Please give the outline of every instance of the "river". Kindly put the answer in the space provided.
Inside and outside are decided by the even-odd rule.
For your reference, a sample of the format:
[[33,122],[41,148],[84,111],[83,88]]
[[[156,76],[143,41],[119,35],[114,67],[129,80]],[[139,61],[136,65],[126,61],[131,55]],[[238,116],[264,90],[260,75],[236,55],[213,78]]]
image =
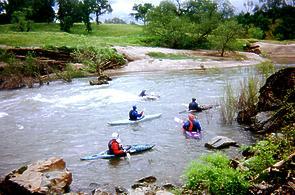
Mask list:
[[[10,171],[23,165],[54,156],[62,157],[67,162],[67,167],[73,174],[72,190],[88,192],[92,189],[90,183],[104,184],[111,183],[128,188],[139,178],[150,175],[157,176],[159,184],[170,182],[176,184],[182,183],[181,176],[189,162],[211,151],[204,147],[204,143],[218,135],[227,136],[237,141],[240,145],[253,143],[254,139],[250,132],[244,131],[238,124],[224,125],[220,122],[219,107],[197,114],[204,131],[202,139],[198,140],[186,139],[182,133],[180,125],[173,121],[174,117],[187,118],[186,114],[178,114],[186,108],[181,104],[190,102],[192,97],[196,97],[199,104],[218,104],[219,100],[223,95],[223,91],[226,81],[239,85],[239,81],[253,73],[253,67],[229,68],[217,73],[212,72],[206,73],[199,71],[162,71],[150,73],[132,73],[115,76],[108,86],[89,86],[89,78],[74,79],[72,83],[65,83],[58,81],[40,87],[0,92],[0,175],[3,176]],[[79,157],[99,152],[106,149],[113,131],[119,131],[122,142],[126,144],[147,143],[152,143],[156,145],[153,150],[137,155],[132,156],[130,160],[108,160],[80,161]],[[108,121],[127,118],[129,110],[135,103],[140,111],[144,109],[146,114],[163,113],[160,118],[134,125],[116,126],[107,126]],[[161,97],[156,101],[142,101],[137,96],[142,89],[158,93]],[[239,154],[238,147],[224,150],[231,155]]]

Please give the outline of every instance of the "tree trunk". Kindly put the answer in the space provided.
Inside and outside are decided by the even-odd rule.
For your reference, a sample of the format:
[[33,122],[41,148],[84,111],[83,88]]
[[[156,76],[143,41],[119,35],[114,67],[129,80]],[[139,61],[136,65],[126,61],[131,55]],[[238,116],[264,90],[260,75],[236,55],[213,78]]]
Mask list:
[[97,10],[96,15],[96,24],[99,25],[99,14]]
[[226,49],[222,48],[221,55],[221,57],[224,57],[224,50]]

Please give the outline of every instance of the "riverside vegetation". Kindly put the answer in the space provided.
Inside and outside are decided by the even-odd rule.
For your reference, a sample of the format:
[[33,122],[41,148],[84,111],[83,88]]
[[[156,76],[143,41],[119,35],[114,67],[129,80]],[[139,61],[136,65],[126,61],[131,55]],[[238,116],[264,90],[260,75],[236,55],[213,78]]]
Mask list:
[[[279,109],[274,112],[273,116],[277,115],[283,111],[282,117],[284,122],[276,129],[274,133],[267,134],[263,139],[252,146],[244,146],[240,149],[251,157],[241,158],[239,163],[235,160],[231,160],[224,154],[218,152],[204,156],[190,164],[187,169],[184,176],[186,182],[184,188],[175,190],[176,194],[190,194],[194,192],[201,194],[208,192],[212,194],[235,194],[278,193],[286,194],[295,192],[292,188],[292,177],[294,177],[294,169],[291,167],[294,162],[295,140],[295,128],[294,123],[295,117],[294,113],[295,109],[294,99],[291,100],[294,95],[294,82],[293,87],[289,90],[283,100]],[[270,62],[264,62],[257,65],[257,71],[262,73],[262,77],[255,76],[251,76],[240,85],[240,90],[234,89],[234,86],[227,84],[225,87],[225,96],[221,101],[221,118],[223,123],[232,123],[237,116],[237,112],[241,110],[246,110],[252,112],[256,109],[259,97],[259,90],[269,76],[275,72],[275,66]],[[236,96],[233,91],[241,91]],[[275,167],[274,173],[270,167]],[[287,164],[284,168],[282,168],[283,164]],[[289,187],[286,183],[291,182]],[[288,160],[290,164],[286,163]]]
[[[125,62],[123,57],[110,47],[114,45],[130,45],[161,46],[175,48],[204,48],[209,49],[214,48],[220,51],[221,56],[225,55],[225,51],[241,50],[247,41],[243,40],[237,40],[237,38],[247,38],[294,39],[294,17],[288,14],[294,14],[294,6],[278,2],[264,1],[255,11],[252,16],[249,12],[234,16],[233,7],[226,0],[224,5],[204,0],[200,1],[188,1],[182,4],[177,0],[178,5],[168,1],[162,1],[157,7],[149,6],[150,11],[145,13],[138,18],[144,21],[145,26],[133,25],[103,24],[90,26],[89,9],[82,9],[88,13],[82,18],[74,18],[80,22],[84,22],[87,29],[80,23],[74,23],[71,15],[64,16],[59,9],[58,17],[62,22],[58,24],[34,23],[28,19],[33,19],[36,23],[39,15],[29,16],[29,9],[25,5],[17,10],[6,10],[9,18],[14,16],[13,24],[1,25],[0,36],[0,44],[4,46],[0,54],[0,82],[1,88],[17,88],[25,86],[33,87],[35,81],[41,85],[54,77],[61,78],[68,82],[74,77],[96,74],[100,75],[102,70],[115,66],[122,66]],[[295,129],[293,123],[289,123],[281,129],[276,129],[283,135],[273,134],[267,135],[265,139],[252,146],[247,146],[243,148],[254,155],[250,158],[241,160],[243,165],[237,169],[232,166],[228,157],[220,153],[215,153],[201,158],[199,162],[192,162],[185,172],[186,186],[182,189],[176,189],[175,193],[200,193],[207,191],[212,194],[245,194],[252,192],[251,187],[265,179],[267,174],[266,168],[278,161],[287,158],[294,150],[294,139]],[[221,111],[223,122],[227,124],[233,123],[239,110],[254,110],[258,99],[259,89],[265,80],[274,70],[273,64],[267,62],[257,66],[258,71],[262,71],[263,78],[252,76],[241,82],[239,90],[229,84],[226,86],[224,98],[221,102]],[[42,62],[36,54],[30,50],[23,56],[15,55],[13,50],[8,51],[7,46],[20,47],[39,47],[46,51],[71,54],[61,64]],[[285,101],[281,109],[286,111],[284,121],[294,121],[294,103]],[[183,59],[183,56],[155,54],[150,54],[159,58]],[[79,6],[68,6],[75,8],[85,8],[87,1],[71,1],[79,3]],[[53,22],[54,14],[47,18],[40,22]],[[84,64],[83,68],[78,68],[73,64],[78,62]],[[1,16],[6,7],[0,3]],[[13,81],[11,86],[5,81]],[[69,13],[78,13],[71,9]],[[233,93],[238,90],[239,96]],[[68,32],[60,32],[60,28]],[[251,4],[246,4],[250,10]],[[97,13],[97,24],[99,14]]]

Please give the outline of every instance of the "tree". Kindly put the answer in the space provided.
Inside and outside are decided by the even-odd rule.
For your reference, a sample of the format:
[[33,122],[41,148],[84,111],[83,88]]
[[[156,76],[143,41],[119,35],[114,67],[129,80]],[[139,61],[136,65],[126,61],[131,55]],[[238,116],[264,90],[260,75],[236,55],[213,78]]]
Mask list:
[[191,32],[191,36],[193,36],[196,43],[196,44],[200,44],[200,45],[206,42],[208,36],[218,25],[221,22],[222,18],[222,14],[218,12],[218,5],[212,1],[202,0],[194,1],[196,0],[190,0],[183,5],[182,11],[182,15],[183,15],[189,18],[193,25],[193,31]]
[[55,4],[55,0],[32,0],[32,5],[31,3],[32,11],[32,16],[29,18],[35,22],[45,22],[50,23],[48,22],[53,22],[55,17],[55,13],[53,9],[53,8]]
[[74,22],[78,22],[82,20],[81,11],[79,8],[79,0],[57,0],[59,7],[58,11],[57,16],[60,21],[60,26],[61,30],[66,32],[70,32],[70,28],[73,26]]
[[122,19],[115,17],[111,19],[106,19],[104,23],[115,24],[126,24],[126,22]]
[[235,47],[236,39],[241,35],[242,31],[242,27],[235,21],[231,20],[232,21],[226,21],[218,26],[213,32],[213,34],[209,39],[211,43],[215,49],[220,50],[221,56],[222,57],[223,57],[226,50],[231,50],[235,49]]
[[95,0],[96,2],[94,8],[94,12],[96,16],[96,24],[97,24],[101,23],[99,21],[99,16],[105,14],[105,13],[109,13],[113,11],[111,6],[108,1],[109,0]]
[[16,31],[25,32],[29,32],[31,29],[31,23],[33,23],[29,20],[28,19],[28,15],[29,17],[32,11],[31,9],[27,9],[25,8],[21,11],[14,11],[12,15],[11,23],[14,24],[14,27]]
[[179,17],[178,14],[177,8],[172,2],[168,1],[162,1],[158,6],[148,12],[146,20],[147,22],[145,29],[149,34],[153,36],[158,45],[175,48],[179,48],[190,47],[186,44],[191,44],[192,42],[188,33],[191,29],[190,25],[190,21],[185,17]]
[[90,19],[90,14],[94,11],[95,3],[96,3],[95,0],[84,0],[80,2],[79,3],[79,9],[81,9],[81,14],[82,20],[86,27],[86,31],[89,32],[92,30],[90,21],[91,17]]
[[143,5],[141,4],[137,4],[139,5],[135,4],[132,9],[132,10],[136,11],[136,13],[132,13],[129,15],[133,16],[137,20],[135,21],[142,20],[144,24],[146,23],[146,19],[148,11],[154,8],[152,4],[150,3],[144,3]]

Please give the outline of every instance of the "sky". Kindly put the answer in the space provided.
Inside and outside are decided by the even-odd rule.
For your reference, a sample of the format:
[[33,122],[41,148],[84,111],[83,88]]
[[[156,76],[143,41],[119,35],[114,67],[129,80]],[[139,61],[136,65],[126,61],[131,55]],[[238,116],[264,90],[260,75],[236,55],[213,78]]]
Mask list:
[[[132,7],[136,4],[152,3],[154,5],[158,5],[161,0],[109,0],[109,4],[110,2],[112,9],[113,7],[113,12],[109,14],[105,14],[102,16],[101,17],[100,21],[102,21],[102,22],[106,19],[111,19],[115,17],[117,17],[129,23],[130,21],[134,21],[134,17],[130,16],[130,13],[132,13]],[[229,0],[234,7],[235,7],[238,12],[242,10],[245,7],[243,6],[244,0]]]

